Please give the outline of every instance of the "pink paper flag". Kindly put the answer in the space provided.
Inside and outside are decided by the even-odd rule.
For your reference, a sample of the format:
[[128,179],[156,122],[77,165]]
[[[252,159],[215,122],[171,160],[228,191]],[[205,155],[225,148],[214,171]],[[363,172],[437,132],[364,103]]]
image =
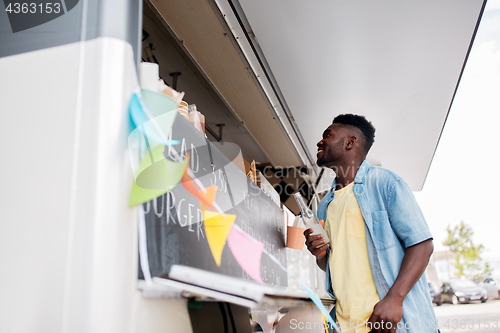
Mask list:
[[229,232],[227,239],[228,244],[231,251],[236,260],[246,273],[253,279],[260,284],[264,284],[260,273],[262,252],[263,252],[264,244],[259,241],[250,239],[244,232],[233,227]]

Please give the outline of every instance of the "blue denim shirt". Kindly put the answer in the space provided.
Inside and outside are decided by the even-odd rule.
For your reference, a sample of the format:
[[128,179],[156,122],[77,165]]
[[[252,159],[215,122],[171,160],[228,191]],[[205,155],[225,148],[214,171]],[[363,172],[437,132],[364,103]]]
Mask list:
[[[403,179],[391,171],[378,167],[373,167],[365,160],[358,169],[354,182],[353,191],[361,210],[365,224],[367,248],[372,274],[380,299],[384,299],[398,275],[406,248],[432,238],[428,226],[411,190]],[[425,275],[423,275],[407,295],[403,303],[403,316],[402,321],[398,326],[397,332],[437,332],[438,328]],[[327,206],[333,200],[336,182],[334,181],[330,190],[320,202],[317,212],[319,218],[326,221]],[[326,285],[328,293],[333,297],[329,265],[327,265],[326,278]]]

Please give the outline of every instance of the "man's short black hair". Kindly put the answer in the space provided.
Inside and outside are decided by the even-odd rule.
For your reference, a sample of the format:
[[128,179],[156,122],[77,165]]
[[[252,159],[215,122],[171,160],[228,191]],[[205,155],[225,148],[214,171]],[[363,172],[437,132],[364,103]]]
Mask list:
[[342,114],[335,117],[332,124],[336,124],[335,123],[348,126],[352,126],[356,128],[363,134],[365,141],[364,150],[367,155],[369,151],[374,142],[375,134],[375,129],[371,122],[368,121],[364,116],[351,114]]

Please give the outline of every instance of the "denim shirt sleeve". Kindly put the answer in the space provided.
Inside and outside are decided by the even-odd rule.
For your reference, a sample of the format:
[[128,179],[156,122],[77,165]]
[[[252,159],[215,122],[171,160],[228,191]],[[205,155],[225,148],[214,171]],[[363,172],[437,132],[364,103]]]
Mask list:
[[[328,205],[332,198],[332,189],[330,189],[323,199],[319,203],[317,211],[317,215],[320,220],[324,220],[326,223],[326,217],[327,209]],[[331,249],[327,249],[327,253],[326,258],[327,262],[326,269],[326,290],[329,296],[335,299],[333,292],[330,276],[329,258],[330,250]],[[332,187],[333,189],[333,184]]]
[[333,299],[335,299],[336,298],[333,292],[333,290],[330,272],[329,261],[330,249],[327,249],[327,253],[326,258],[327,262],[326,269],[326,276],[325,281],[327,294]]
[[328,206],[330,194],[331,194],[331,189],[324,197],[320,202],[317,209],[317,215],[320,220],[322,220],[326,221],[327,206]]
[[388,215],[391,226],[395,234],[403,243],[406,248],[432,238],[430,231],[423,215],[410,188],[403,179],[399,178],[392,184],[387,201],[388,205]]

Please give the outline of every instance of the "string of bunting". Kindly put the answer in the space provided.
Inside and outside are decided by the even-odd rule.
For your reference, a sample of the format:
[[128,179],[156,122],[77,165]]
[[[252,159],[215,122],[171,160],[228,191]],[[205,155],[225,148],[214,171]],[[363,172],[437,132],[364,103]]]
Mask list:
[[[164,133],[170,131],[175,117],[167,117],[160,122],[155,121],[142,100],[140,94],[136,92],[132,96],[129,107],[129,113],[135,127],[134,131],[140,130],[139,134],[144,137],[148,150],[134,175],[135,180],[130,195],[129,206],[139,205],[138,213],[139,217],[139,253],[141,269],[145,278],[146,283],[152,283],[147,250],[146,226],[142,204],[166,193],[181,183],[185,190],[198,200],[203,214],[203,223],[208,244],[215,262],[217,266],[221,266],[221,256],[226,243],[235,259],[245,272],[254,280],[260,284],[264,285],[260,271],[262,255],[266,255],[297,282],[337,332],[341,333],[330,314],[317,295],[290,272],[281,262],[265,249],[264,244],[243,231],[235,222],[237,215],[224,213],[216,203],[217,186],[204,187],[189,168],[189,154],[183,159],[172,149],[177,161],[170,161],[164,157],[164,147],[179,144],[177,140],[169,140]],[[155,143],[151,149],[151,142]]]

